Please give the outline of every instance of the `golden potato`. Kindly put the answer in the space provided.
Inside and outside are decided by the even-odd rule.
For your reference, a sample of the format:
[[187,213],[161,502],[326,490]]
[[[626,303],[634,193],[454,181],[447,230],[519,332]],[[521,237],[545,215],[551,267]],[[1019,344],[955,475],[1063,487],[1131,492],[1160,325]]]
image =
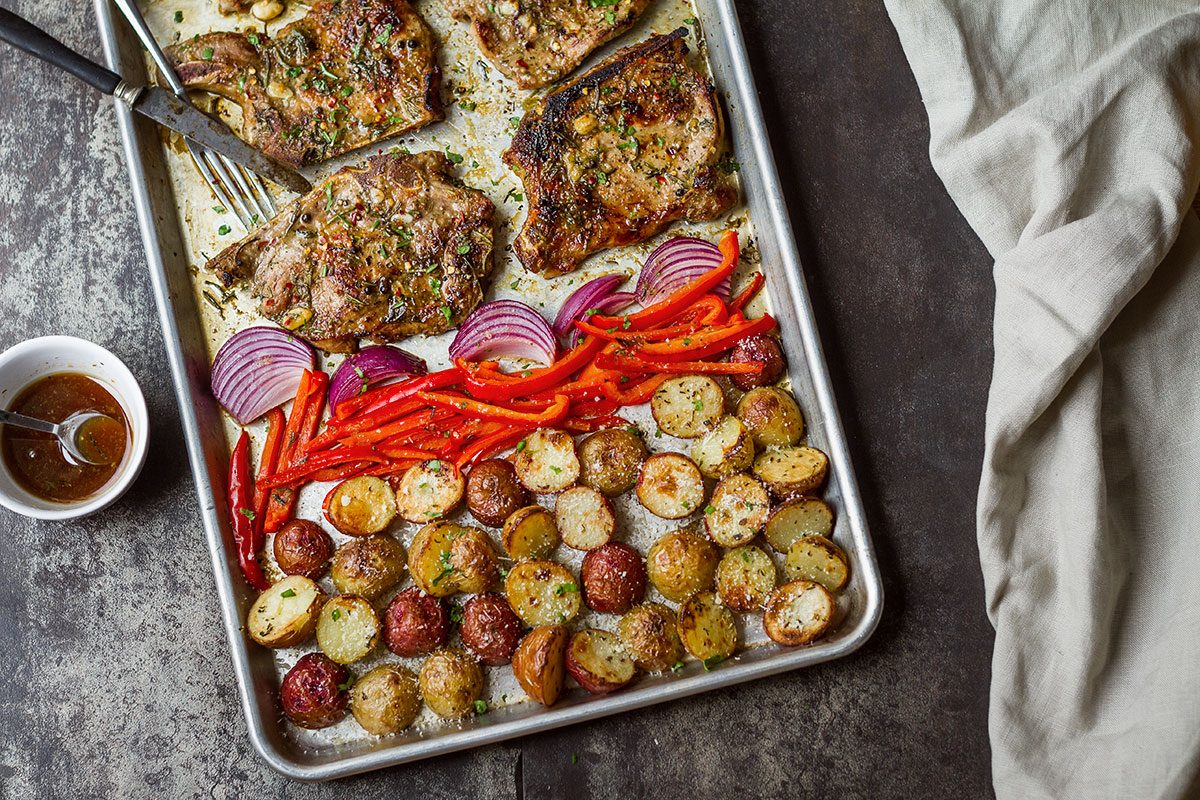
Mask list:
[[716,587],[722,602],[735,611],[748,612],[760,610],[775,587],[777,576],[775,563],[767,553],[758,547],[745,546],[729,550],[723,557],[717,568]]
[[753,463],[755,451],[753,440],[742,422],[735,417],[728,416],[716,424],[713,429],[694,441],[691,450],[692,459],[705,477],[718,480],[749,468]]
[[421,528],[412,541],[408,565],[415,583],[425,592],[436,597],[445,597],[460,592],[473,593],[484,592],[495,586],[499,578],[499,558],[488,536],[480,529],[449,522],[435,522]]
[[558,546],[560,538],[554,515],[542,506],[526,506],[513,514],[505,521],[502,533],[502,542],[506,552],[513,560],[543,559],[551,555]]
[[284,578],[261,593],[251,606],[246,623],[247,630],[252,639],[262,645],[271,648],[291,647],[307,640],[316,630],[319,611],[325,600],[325,594],[315,582],[304,576],[297,575]]
[[686,456],[671,452],[660,452],[649,457],[642,465],[636,491],[639,502],[654,515],[667,519],[680,519],[688,516],[703,505],[705,490],[702,475],[695,463]]
[[776,446],[793,446],[799,442],[804,432],[804,420],[798,404],[791,393],[777,387],[760,387],[747,392],[738,404],[737,415],[745,425],[753,438],[754,444],[761,448]]
[[566,567],[551,561],[524,561],[515,565],[506,578],[505,589],[510,605],[523,622],[531,626],[549,626],[568,622],[578,615],[582,604],[580,588],[577,579]]
[[712,588],[720,556],[717,547],[706,538],[689,529],[684,529],[662,536],[650,549],[647,555],[647,574],[654,587],[667,599],[680,602],[697,592]]
[[644,603],[633,608],[622,617],[618,624],[618,632],[626,649],[639,667],[648,672],[662,672],[673,668],[683,656],[683,649],[677,632],[675,614],[669,607],[658,603]]
[[316,633],[317,642],[322,651],[334,661],[340,664],[349,664],[362,659],[369,655],[379,641],[381,626],[379,618],[371,604],[363,598],[352,595],[340,595],[326,602],[320,612]]
[[417,676],[410,670],[398,664],[383,664],[371,670],[358,679],[352,688],[350,699],[350,710],[358,724],[368,733],[379,736],[395,733],[406,728],[414,722],[420,709],[421,699]]
[[331,570],[332,582],[340,593],[358,595],[372,601],[398,584],[403,576],[405,564],[405,551],[403,545],[390,535],[379,534],[353,540],[339,548],[335,554]]
[[712,540],[724,547],[734,547],[746,544],[753,540],[766,523],[770,512],[770,497],[765,486],[751,475],[741,473],[728,476],[718,484],[708,505],[705,509],[704,522],[705,531]]
[[831,625],[836,608],[835,601],[832,594],[820,584],[801,579],[780,586],[771,596],[767,603],[763,619],[764,630],[773,641],[786,646],[796,646],[809,643],[825,633]]
[[651,407],[652,414],[659,427],[664,433],[681,438],[696,438],[711,430],[724,415],[724,396],[719,384],[712,378],[702,375],[683,375],[671,378],[662,383],[652,396]]
[[754,460],[753,473],[764,482],[777,497],[788,498],[809,493],[819,488],[826,478],[829,464],[827,455],[818,449],[808,447],[785,447],[766,452]]
[[370,476],[359,476],[342,481],[327,494],[322,507],[326,518],[338,531],[351,536],[367,536],[383,532],[392,522],[396,515],[396,497],[390,485],[381,478]]
[[606,544],[614,535],[616,523],[612,508],[606,497],[598,491],[586,486],[576,486],[560,494],[556,500],[555,523],[562,540],[567,546],[577,550],[592,550]]
[[789,580],[806,579],[820,584],[833,593],[840,591],[847,584],[849,577],[848,560],[843,550],[829,539],[818,535],[811,535],[795,540],[788,549],[785,564],[785,571]]
[[444,718],[458,718],[466,715],[474,709],[476,701],[481,698],[484,684],[484,676],[478,663],[461,650],[443,649],[431,654],[421,666],[419,677],[419,687],[426,705],[435,713]]
[[569,638],[569,631],[563,624],[536,628],[523,638],[512,658],[513,674],[528,696],[536,702],[546,706],[553,705],[561,694],[565,683],[565,655]]
[[701,592],[694,595],[680,606],[678,618],[678,630],[681,642],[688,652],[704,663],[706,669],[733,655],[738,645],[738,631],[733,613],[718,601],[717,596],[711,592]]
[[421,462],[408,469],[401,478],[395,494],[397,508],[401,517],[410,522],[425,523],[444,517],[456,508],[463,499],[465,488],[465,481],[461,473],[452,462],[434,459]]
[[649,454],[639,431],[620,429],[610,429],[594,433],[583,441],[579,448],[579,457],[581,465],[580,482],[610,497],[615,497],[629,490],[636,484],[641,464]]
[[825,502],[817,498],[809,497],[799,497],[781,504],[771,514],[766,523],[765,530],[765,537],[768,542],[777,552],[786,553],[794,541],[807,536],[815,535],[828,537],[832,531],[834,523],[833,512]]
[[518,447],[514,465],[521,484],[534,494],[547,494],[560,492],[576,484],[581,469],[572,437],[567,432],[551,429],[539,429],[528,436]]

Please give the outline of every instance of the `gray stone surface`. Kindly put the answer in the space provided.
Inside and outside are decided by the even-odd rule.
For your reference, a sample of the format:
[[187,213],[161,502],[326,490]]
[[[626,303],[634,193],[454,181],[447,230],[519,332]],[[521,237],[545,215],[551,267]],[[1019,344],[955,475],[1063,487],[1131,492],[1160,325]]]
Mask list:
[[[199,522],[112,113],[107,101],[49,68],[0,49],[0,346],[41,334],[72,333],[103,344],[128,362],[145,389],[153,423],[153,444],[145,472],[128,496],[104,515],[70,525],[37,523],[0,513],[0,795],[7,797],[349,797],[506,798],[712,797],[973,798],[990,796],[986,718],[991,632],[984,616],[972,517],[990,353],[991,287],[987,254],[953,208],[927,162],[928,132],[915,86],[881,5],[870,0],[746,0],[740,4],[762,97],[839,392],[887,584],[887,605],[881,629],[863,651],[840,662],[569,729],[323,786],[294,785],[271,772],[252,752],[237,703]],[[100,54],[89,2],[4,1],[85,53]]]

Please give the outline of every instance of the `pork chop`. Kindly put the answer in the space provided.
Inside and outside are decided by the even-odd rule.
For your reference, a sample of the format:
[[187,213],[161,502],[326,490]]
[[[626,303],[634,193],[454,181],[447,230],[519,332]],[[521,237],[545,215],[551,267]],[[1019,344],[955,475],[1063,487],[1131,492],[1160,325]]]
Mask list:
[[539,88],[555,81],[573,71],[594,50],[629,28],[649,5],[649,0],[481,0],[459,0],[453,11],[455,19],[471,22],[475,36],[486,58],[521,88]]
[[679,219],[702,220],[715,218],[733,206],[737,198],[734,165],[726,156],[722,120],[712,81],[692,69],[687,62],[686,27],[665,35],[657,35],[620,51],[574,81],[548,94],[538,107],[525,114],[504,159],[522,179],[530,205],[524,227],[514,243],[515,252],[527,269],[550,277],[572,271],[592,252],[645,240]]
[[492,270],[494,205],[482,192],[463,186],[453,175],[450,161],[440,152],[427,151],[415,154],[392,153],[372,157],[364,167],[345,167],[282,210],[278,216],[211,260],[208,266],[226,286],[248,279],[253,296],[261,299],[261,313],[323,349],[338,352],[352,350],[360,337],[389,342],[415,333],[436,334],[453,328],[475,308],[484,294],[480,283]]
[[217,32],[194,37],[170,48],[168,53],[186,87],[214,93],[242,106],[242,138],[278,160],[296,166],[318,162],[378,140],[413,130],[443,118],[435,38],[421,16],[404,0],[319,0],[306,16],[280,29],[273,39],[264,33]]

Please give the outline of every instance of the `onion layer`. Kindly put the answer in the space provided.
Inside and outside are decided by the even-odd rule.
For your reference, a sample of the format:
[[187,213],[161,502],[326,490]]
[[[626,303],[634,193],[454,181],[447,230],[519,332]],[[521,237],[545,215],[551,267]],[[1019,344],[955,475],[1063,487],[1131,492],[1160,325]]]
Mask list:
[[557,341],[549,324],[531,307],[514,300],[500,300],[481,305],[464,321],[449,348],[449,354],[453,359],[480,360],[506,356],[524,358],[547,365],[553,363],[558,351]]
[[[638,301],[645,307],[663,299],[679,288],[691,282],[720,265],[722,258],[719,248],[713,243],[693,237],[674,237],[656,248],[649,256],[639,276],[636,290]],[[715,287],[714,292],[727,301],[729,297],[731,281],[727,278]]]
[[245,425],[294,397],[304,371],[315,368],[315,353],[309,345],[280,327],[256,326],[238,332],[223,344],[214,360],[211,375],[212,391],[219,403],[241,424]]
[[611,275],[600,277],[588,282],[575,291],[563,304],[554,322],[553,329],[560,336],[564,336],[570,346],[574,346],[580,334],[573,322],[595,314],[610,314],[624,309],[636,301],[636,296],[631,292],[617,292],[611,291],[627,279],[622,275]]
[[364,392],[370,387],[393,378],[425,375],[429,370],[424,360],[401,349],[385,345],[374,345],[363,348],[340,364],[331,378],[328,403],[332,412],[343,401]]

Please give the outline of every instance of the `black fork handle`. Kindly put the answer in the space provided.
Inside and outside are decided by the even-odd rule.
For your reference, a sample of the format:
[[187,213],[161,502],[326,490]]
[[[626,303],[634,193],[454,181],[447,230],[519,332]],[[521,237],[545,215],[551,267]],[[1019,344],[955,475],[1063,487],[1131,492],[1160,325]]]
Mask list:
[[0,39],[20,49],[68,72],[105,94],[112,95],[121,82],[121,78],[111,71],[74,51],[36,26],[11,11],[0,8]]

